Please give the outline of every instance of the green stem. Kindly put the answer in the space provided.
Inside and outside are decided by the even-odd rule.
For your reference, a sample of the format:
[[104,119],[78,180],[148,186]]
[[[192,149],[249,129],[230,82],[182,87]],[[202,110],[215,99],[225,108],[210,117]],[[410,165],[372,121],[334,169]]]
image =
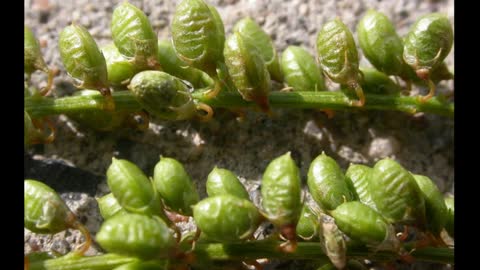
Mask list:
[[[287,254],[277,250],[280,242],[268,240],[262,240],[245,243],[230,244],[212,243],[197,243],[194,252],[195,258],[213,260],[236,260],[240,261],[263,258],[289,260],[312,260],[328,262],[328,257],[322,252],[319,243],[309,242],[300,242],[295,252]],[[122,264],[134,262],[137,258],[123,256],[112,254],[84,257],[64,256],[64,257],[35,262],[30,265],[29,270],[75,270],[84,269],[97,270],[110,269]],[[454,250],[447,248],[423,248],[410,253],[417,261],[450,264],[454,264]],[[367,258],[371,260],[382,261],[391,261],[398,257],[396,253],[380,251],[375,253],[364,249],[353,249],[348,251],[348,256],[352,258]]]
[[[371,94],[365,94],[366,100],[364,107],[360,108],[351,105],[351,99],[340,91],[327,91],[323,92],[272,92],[269,96],[269,100],[271,108],[318,109],[347,110],[393,110],[411,113],[420,112],[431,113],[450,117],[454,117],[454,104],[440,101],[438,98],[433,98],[424,103],[420,102],[417,97],[397,96],[390,96]],[[25,103],[25,110],[29,113],[32,118],[61,114],[68,114],[87,111],[98,110],[102,110],[103,102],[103,97],[99,94],[97,95],[81,96],[73,96],[60,98],[38,97],[28,97],[24,99]],[[198,101],[214,107],[230,108],[249,107],[256,107],[255,103],[246,101],[237,93],[223,91],[213,99],[206,98],[203,91],[197,91],[193,93],[193,98]],[[132,112],[141,110],[141,107],[131,92],[125,91],[121,92],[114,92],[113,97],[115,101],[116,111],[122,111]]]

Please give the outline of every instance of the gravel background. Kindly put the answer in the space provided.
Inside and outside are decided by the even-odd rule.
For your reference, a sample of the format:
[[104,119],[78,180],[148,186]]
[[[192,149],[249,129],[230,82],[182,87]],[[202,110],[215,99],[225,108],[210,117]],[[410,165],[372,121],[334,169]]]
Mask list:
[[[52,144],[33,147],[25,152],[25,176],[45,181],[59,192],[92,233],[96,233],[102,220],[98,213],[95,198],[108,192],[104,176],[113,156],[130,160],[142,168],[150,176],[160,155],[173,157],[181,161],[197,184],[201,197],[205,196],[204,180],[214,166],[228,168],[237,174],[256,200],[263,171],[272,159],[290,150],[300,169],[305,183],[309,163],[323,151],[337,160],[344,170],[350,162],[373,165],[376,160],[388,156],[394,158],[410,171],[428,176],[437,183],[442,192],[454,192],[453,144],[454,120],[438,116],[418,114],[413,116],[397,112],[337,112],[332,120],[320,112],[310,111],[276,110],[275,117],[270,118],[258,113],[248,113],[245,122],[238,122],[232,113],[218,109],[213,121],[206,123],[192,122],[167,122],[153,119],[147,132],[124,130],[109,133],[97,133],[80,126],[63,115],[53,119],[57,122],[57,140]],[[313,54],[316,34],[324,23],[338,15],[353,32],[358,21],[369,7],[385,13],[396,24],[399,35],[404,35],[418,16],[432,12],[445,12],[453,23],[454,10],[452,1],[422,1],[418,0],[376,1],[295,0],[289,1],[209,0],[217,8],[224,22],[227,35],[237,20],[246,16],[254,18],[273,39],[279,52],[289,45],[302,45]],[[63,69],[57,47],[58,36],[62,29],[73,21],[85,26],[100,45],[111,43],[111,36],[109,26],[113,9],[120,1],[54,0],[25,0],[25,22],[45,45],[43,51],[46,62],[59,68],[61,72],[55,79],[55,96],[71,94],[75,89]],[[70,230],[53,236],[40,236],[25,230],[25,252],[54,249],[63,253],[69,251],[83,241],[78,233]],[[129,1],[143,10],[149,17],[160,39],[170,38],[169,27],[177,1],[146,0],[136,1]],[[46,81],[43,74],[34,74],[32,82],[40,86]],[[453,82],[440,85],[441,91],[452,91]],[[297,264],[289,263],[274,269],[295,269]],[[446,61],[453,70],[453,49]],[[98,247],[93,246],[88,254],[98,253]],[[360,65],[370,65],[364,58]]]

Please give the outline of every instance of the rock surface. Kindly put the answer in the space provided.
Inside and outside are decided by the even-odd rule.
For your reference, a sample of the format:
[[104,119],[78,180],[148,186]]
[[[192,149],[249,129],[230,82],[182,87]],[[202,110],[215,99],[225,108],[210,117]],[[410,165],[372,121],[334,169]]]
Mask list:
[[[378,159],[388,156],[396,159],[406,168],[414,173],[427,175],[438,184],[442,192],[453,192],[454,184],[453,150],[454,120],[439,116],[422,114],[413,116],[397,112],[337,112],[332,120],[318,111],[276,110],[273,118],[254,112],[249,112],[244,122],[238,122],[231,112],[218,109],[214,119],[210,123],[189,122],[168,122],[154,119],[147,131],[122,131],[107,133],[98,133],[83,127],[63,116],[53,118],[57,126],[57,139],[51,144],[30,148],[25,156],[25,177],[36,178],[54,186],[92,233],[97,233],[101,221],[94,198],[108,193],[104,176],[112,157],[127,159],[135,163],[148,175],[153,175],[153,168],[161,155],[175,158],[182,162],[194,180],[202,197],[206,196],[204,183],[209,172],[216,166],[229,169],[238,175],[256,202],[263,171],[271,160],[290,150],[299,167],[304,182],[311,161],[323,151],[334,158],[344,170],[352,163],[374,164]],[[228,35],[234,23],[245,16],[253,17],[272,38],[279,53],[289,45],[302,45],[313,54],[316,34],[324,23],[338,15],[353,32],[357,23],[367,9],[373,8],[385,13],[395,24],[400,35],[404,35],[412,23],[421,15],[432,12],[445,12],[453,23],[453,0],[441,1],[400,0],[396,1],[352,0],[293,0],[289,1],[267,0],[212,0],[208,2],[217,8],[224,22]],[[25,0],[25,22],[46,46],[42,49],[46,62],[60,69],[60,75],[55,78],[55,96],[62,96],[76,91],[64,70],[58,52],[58,36],[62,29],[73,21],[86,27],[100,45],[111,43],[109,24],[114,6],[124,0],[110,1],[80,0],[76,1],[42,0]],[[131,2],[146,13],[161,39],[169,39],[173,11],[179,1],[148,0]],[[35,249],[46,250],[54,249],[63,253],[73,249],[82,241],[79,232],[69,231],[53,236],[40,236],[25,230],[25,254]],[[302,269],[297,262],[281,263],[274,262],[267,269]],[[35,73],[31,81],[40,87],[45,81],[44,75]],[[442,83],[443,92],[453,89],[453,82]],[[453,49],[446,61],[453,70]],[[100,249],[93,247],[88,254],[94,254]],[[361,65],[370,65],[363,57]],[[421,265],[423,270],[433,266]]]

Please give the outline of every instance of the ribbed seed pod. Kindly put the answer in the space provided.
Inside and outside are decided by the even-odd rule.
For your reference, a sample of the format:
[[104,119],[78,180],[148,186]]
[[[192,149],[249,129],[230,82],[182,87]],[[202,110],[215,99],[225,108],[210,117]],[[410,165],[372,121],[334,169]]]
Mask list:
[[396,32],[394,25],[391,22],[383,13],[370,9],[367,12],[357,25],[357,31],[359,44],[363,51],[365,56],[374,67],[378,70],[389,75],[396,75],[400,76],[402,74],[404,63],[402,58],[403,52],[403,42]]
[[184,0],[177,5],[174,15],[171,27],[173,44],[179,58],[194,67],[202,70],[212,77],[216,77],[216,61],[223,61],[223,51],[225,40],[225,33],[223,24],[218,13],[214,7],[207,4],[202,0]]
[[320,229],[319,226],[319,219],[310,208],[308,205],[304,204],[301,212],[299,220],[296,227],[296,231],[297,235],[302,239],[307,240],[311,240],[318,239]]
[[46,73],[49,73],[49,69],[46,64],[44,60],[41,52],[39,43],[35,36],[29,27],[24,26],[24,71],[28,76],[37,70],[40,70]]
[[255,46],[258,50],[260,55],[263,59],[266,65],[269,72],[271,78],[279,82],[283,82],[283,78],[276,50],[272,41],[269,35],[253,20],[249,17],[245,17],[237,22],[233,27],[233,31],[240,33],[245,40]]
[[320,226],[322,226],[321,236],[320,236],[322,247],[325,253],[329,258],[331,262],[335,265],[337,269],[344,269],[347,262],[347,258],[346,254],[347,250],[347,245],[342,233],[337,226],[333,221],[330,222],[322,221]]
[[110,189],[114,196],[122,207],[129,212],[147,215],[158,215],[166,220],[166,218],[162,208],[162,204],[159,196],[155,190],[153,184],[141,170],[136,165],[129,161],[121,159],[112,158],[112,162],[107,171],[107,182]]
[[54,234],[72,227],[73,224],[76,218],[60,197],[55,191],[45,184],[36,180],[26,179],[24,182],[24,226],[29,230],[36,233],[49,234]]
[[295,229],[301,213],[302,208],[301,193],[301,180],[298,168],[291,156],[290,152],[287,153],[271,161],[264,172],[261,185],[262,205],[268,220],[274,224],[277,229],[279,229],[283,236],[288,240],[294,241],[296,237]]
[[159,193],[165,204],[167,206],[171,209],[183,215],[191,216],[193,214],[191,206],[195,204],[199,201],[199,195],[191,178],[185,170],[182,164],[173,158],[160,157],[160,161],[156,165],[154,169],[154,184],[158,193]]
[[441,64],[450,51],[453,44],[453,32],[451,24],[446,16],[438,13],[432,13],[420,17],[410,29],[405,39],[403,57],[404,61],[415,69],[420,78],[427,78],[430,70]]
[[211,197],[225,194],[229,194],[240,198],[249,200],[249,195],[245,188],[234,173],[226,169],[219,168],[215,166],[213,170],[209,174],[207,177],[206,186],[207,195]]
[[123,214],[128,213],[121,206],[116,199],[113,194],[114,193],[109,193],[97,199],[96,199],[99,207],[100,213],[104,220],[106,220],[118,214]]
[[196,107],[191,96],[187,85],[179,79],[166,73],[159,71],[142,71],[133,77],[128,87],[145,110],[159,118],[169,120],[182,120],[189,119],[195,116],[196,111]]
[[454,237],[454,196],[452,195],[448,195],[444,197],[444,199],[447,209],[447,221],[445,225],[445,228],[448,233],[451,237]]
[[131,61],[121,54],[117,48],[114,44],[109,44],[100,48],[105,58],[107,67],[108,80],[110,84],[117,86],[122,86],[127,84],[134,75],[140,71],[140,68]]
[[361,202],[369,206],[373,209],[376,209],[375,203],[373,201],[370,193],[368,189],[369,181],[368,177],[371,170],[371,168],[367,166],[358,164],[350,164],[345,174],[346,177],[350,179],[355,189],[357,195],[360,201]]
[[165,222],[157,216],[149,216],[131,213],[121,215],[116,215],[105,221],[100,228],[96,236],[96,240],[102,248],[109,252],[124,255],[134,256],[146,259],[161,258],[167,258],[173,255],[176,250],[176,243],[170,230]]
[[207,74],[200,70],[189,66],[176,55],[175,51],[171,42],[163,40],[158,40],[158,60],[162,65],[163,71],[181,79],[189,81],[195,88],[200,88],[215,84],[213,80]]
[[207,198],[201,201],[193,207],[193,214],[195,222],[202,232],[206,234],[209,239],[221,242],[236,242],[245,240],[251,237],[257,228],[261,221],[261,216],[257,208],[250,201],[231,195],[226,194]]
[[321,71],[317,65],[313,56],[308,53],[304,48],[297,46],[288,46],[282,54],[281,61],[281,67],[284,79],[288,86],[293,87],[294,91],[321,91],[326,90],[325,82]]
[[389,158],[385,158],[377,162],[369,174],[369,183],[368,188],[372,199],[376,206],[379,213],[383,215],[388,221],[393,223],[397,222],[407,224],[414,224],[422,228],[425,226],[425,203],[420,188],[411,174],[399,164],[395,161]]
[[346,201],[351,201],[355,199],[355,197],[350,188],[346,178],[341,169],[336,162],[336,161],[322,152],[322,154],[316,157],[312,162],[309,168],[307,183],[309,190],[313,198],[323,210],[333,210]]
[[[86,110],[84,111],[77,111],[73,113],[68,113],[67,116],[72,119],[78,122],[83,126],[93,129],[97,131],[101,131],[105,132],[114,130],[123,127],[128,126],[130,117],[128,112],[122,111],[118,111],[100,110],[90,111]],[[99,92],[92,90],[84,90],[73,93],[73,96],[88,96],[97,95]]]
[[62,61],[68,73],[80,83],[79,88],[87,88],[96,89],[105,94],[110,92],[108,85],[107,69],[105,59],[102,53],[98,47],[95,41],[88,31],[82,25],[73,24],[66,27],[61,33],[59,39],[59,47]]
[[369,207],[357,201],[343,203],[330,213],[335,220],[335,222],[340,230],[353,239],[360,241],[370,246],[374,246],[379,250],[385,249],[394,251],[398,249],[400,243],[396,237],[395,232],[392,225],[377,212]]
[[422,175],[412,174],[421,191],[425,202],[425,211],[427,223],[427,230],[431,231],[435,236],[439,236],[447,221],[448,216],[448,210],[446,205],[442,194],[438,188],[433,181],[429,178]]
[[259,53],[257,48],[245,40],[242,35],[235,31],[226,41],[224,53],[225,61],[229,73],[235,86],[245,101],[255,101],[264,112],[269,112],[270,110],[268,99],[268,95],[271,88],[271,83],[270,76],[266,67],[265,63]]
[[425,102],[435,95],[436,88],[434,82],[431,77],[431,73],[440,65],[449,53],[453,44],[453,30],[448,18],[444,15],[437,13],[433,13],[420,17],[410,29],[404,40],[404,46],[403,57],[404,61],[414,69],[418,77],[428,83],[430,93],[420,98],[420,101]]
[[364,93],[369,93],[383,95],[399,95],[402,89],[402,88],[391,79],[386,74],[379,71],[373,68],[367,68],[363,67],[359,69],[363,75],[363,79],[360,84],[363,89]]
[[135,65],[142,70],[149,69],[158,69],[160,65],[157,60],[158,47],[157,42],[157,36],[150,23],[147,16],[138,8],[126,1],[124,1],[114,9],[112,17],[111,26],[112,38],[116,46],[121,54],[133,59],[132,60]]

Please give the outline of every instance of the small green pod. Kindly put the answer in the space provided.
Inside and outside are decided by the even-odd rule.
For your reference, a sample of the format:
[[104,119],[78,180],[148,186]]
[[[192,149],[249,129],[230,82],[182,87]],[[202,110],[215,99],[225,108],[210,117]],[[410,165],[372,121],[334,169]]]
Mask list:
[[157,117],[167,120],[182,120],[189,119],[195,116],[196,110],[196,106],[190,94],[188,86],[179,79],[164,72],[158,71],[142,71],[133,77],[128,87],[132,92],[137,100],[145,110]]
[[123,159],[117,159],[113,157],[111,165],[108,168],[106,173],[108,186],[120,205],[129,212],[147,215],[158,215],[163,218],[165,217],[160,199],[160,198],[154,188],[153,184],[141,170],[141,169],[131,162]]
[[418,77],[426,80],[429,76],[430,70],[441,64],[448,54],[449,54],[453,44],[453,30],[449,20],[445,15],[437,13],[433,13],[422,16],[418,19],[410,29],[404,41],[403,60],[416,71]]
[[250,200],[249,195],[245,188],[234,173],[229,170],[216,167],[212,170],[207,177],[206,186],[206,190],[207,194],[211,197],[225,194],[229,194],[240,198]]
[[363,75],[363,79],[360,84],[366,94],[367,93],[382,95],[399,95],[402,90],[401,86],[396,83],[387,75],[373,68],[359,68]]
[[37,70],[40,70],[46,73],[49,73],[49,69],[46,64],[43,58],[40,47],[39,42],[33,33],[30,28],[25,25],[24,28],[24,71],[28,76]]
[[225,194],[204,199],[198,203],[193,208],[193,216],[196,224],[206,236],[210,239],[221,242],[237,242],[245,240],[251,237],[261,222],[261,216],[255,205],[248,200],[231,195]]
[[40,131],[35,127],[27,111],[24,111],[24,147],[27,147],[33,144],[44,141],[44,137]]
[[271,78],[279,82],[283,82],[283,78],[281,70],[277,53],[273,43],[270,37],[254,20],[249,17],[245,17],[236,23],[233,28],[233,31],[240,33],[245,40],[255,46],[258,50],[260,55],[263,59],[266,65]]
[[295,228],[300,216],[302,208],[301,194],[301,180],[299,170],[289,151],[287,153],[271,161],[264,172],[261,185],[262,204],[266,217],[281,231],[284,229]]
[[182,164],[173,158],[161,157],[159,161],[155,166],[154,171],[154,184],[158,193],[159,193],[165,204],[167,206],[171,209],[183,215],[191,216],[193,212],[191,206],[195,204],[199,201],[199,196],[194,183],[191,178],[185,170]]
[[445,225],[445,228],[448,233],[451,237],[454,237],[454,196],[450,194],[450,195],[445,196],[444,199],[447,209],[447,221]]
[[158,60],[162,65],[163,71],[181,79],[189,81],[195,88],[201,88],[209,86],[214,84],[214,80],[207,75],[207,74],[200,70],[189,66],[176,55],[175,51],[171,42],[164,40],[158,40]]
[[393,226],[380,214],[368,206],[357,201],[343,203],[330,213],[334,219],[339,229],[351,238],[362,242],[368,245],[383,249],[397,250],[400,243],[398,239],[396,238]]
[[[125,126],[129,126],[129,113],[124,111],[97,110],[91,111],[86,110],[84,111],[77,111],[73,113],[67,113],[66,115],[77,122],[81,125],[92,129],[97,131],[106,132],[115,130]],[[89,96],[98,95],[98,91],[90,90],[82,90],[74,93],[73,96]]]
[[313,56],[308,53],[304,48],[297,46],[288,46],[282,54],[281,61],[281,67],[284,75],[284,79],[288,86],[293,87],[295,91],[321,91],[326,90],[325,82],[321,71],[317,65]]
[[171,26],[173,45],[179,58],[193,67],[203,70],[211,77],[216,77],[216,61],[223,61],[223,51],[225,40],[225,32],[223,23],[218,13],[214,7],[209,5],[202,0],[184,0],[177,5]]
[[270,76],[266,67],[265,63],[259,53],[257,48],[245,40],[242,35],[235,31],[227,40],[225,44],[224,54],[226,66],[234,84],[244,100],[256,102],[263,111],[268,112],[269,108],[268,95],[271,89],[271,83]]
[[319,233],[319,219],[310,208],[307,204],[303,205],[299,220],[296,227],[296,231],[297,235],[302,239],[307,240],[313,240],[318,239]]
[[122,86],[127,84],[134,75],[140,71],[140,70],[136,64],[128,60],[125,56],[122,55],[114,44],[109,44],[100,48],[105,58],[107,67],[107,71],[108,79],[109,83],[115,86]]
[[64,28],[59,37],[59,47],[61,58],[66,70],[72,78],[79,82],[78,88],[89,88],[98,90],[103,93],[109,93],[106,61],[102,53],[98,47],[95,41],[88,31],[83,26],[72,23],[71,25]]
[[447,221],[448,210],[446,205],[442,194],[438,188],[433,181],[429,178],[423,175],[413,174],[413,176],[421,191],[425,202],[425,211],[427,223],[427,230],[431,231],[435,236],[439,236],[444,227]]
[[60,197],[54,190],[45,184],[36,180],[26,179],[24,182],[24,227],[35,233],[48,234],[54,234],[65,230],[72,227],[72,222],[74,222],[75,218],[73,214]]
[[361,202],[369,206],[375,210],[376,206],[371,197],[371,195],[368,189],[369,182],[368,180],[369,174],[372,169],[367,166],[359,164],[350,164],[345,174],[346,177],[350,179],[353,185],[357,195],[360,201]]
[[126,57],[132,58],[132,62],[139,68],[142,70],[149,69],[157,69],[160,65],[157,60],[158,47],[157,40],[157,35],[153,29],[146,15],[138,8],[126,1],[124,1],[116,7],[113,12],[111,24],[112,39],[119,52]]
[[359,81],[359,63],[358,52],[352,34],[345,24],[338,18],[327,23],[320,31],[317,36],[316,45],[320,66],[325,74],[333,81],[337,83],[350,85]]
[[102,248],[109,252],[123,255],[134,256],[146,259],[169,258],[175,251],[176,243],[171,231],[165,222],[157,216],[149,216],[130,213],[122,215],[116,215],[105,221],[101,226],[96,236],[96,240]]
[[413,176],[397,162],[388,158],[384,158],[376,163],[370,172],[369,177],[369,183],[368,188],[372,199],[378,210],[388,221],[393,223],[398,222],[408,224],[413,224],[418,225],[421,229],[425,224],[425,204],[423,196],[420,189]]
[[329,258],[333,265],[335,265],[337,269],[344,269],[346,265],[347,261],[347,254],[346,256],[347,248],[346,242],[343,237],[343,233],[339,229],[336,224],[332,222],[321,222],[322,232],[320,236],[321,240],[322,247],[325,253]]
[[378,70],[389,75],[402,75],[404,63],[402,58],[403,52],[403,42],[396,32],[395,28],[391,21],[383,13],[370,9],[366,13],[357,25],[357,31],[359,44],[369,62]]
[[99,207],[100,213],[104,220],[106,220],[114,216],[114,215],[127,213],[118,202],[116,198],[114,197],[113,193],[109,193],[97,199],[96,199]]
[[350,189],[348,181],[336,161],[322,152],[322,154],[316,157],[312,162],[309,168],[308,173],[307,184],[310,192],[313,198],[323,210],[333,210],[346,201],[351,201],[356,198]]

